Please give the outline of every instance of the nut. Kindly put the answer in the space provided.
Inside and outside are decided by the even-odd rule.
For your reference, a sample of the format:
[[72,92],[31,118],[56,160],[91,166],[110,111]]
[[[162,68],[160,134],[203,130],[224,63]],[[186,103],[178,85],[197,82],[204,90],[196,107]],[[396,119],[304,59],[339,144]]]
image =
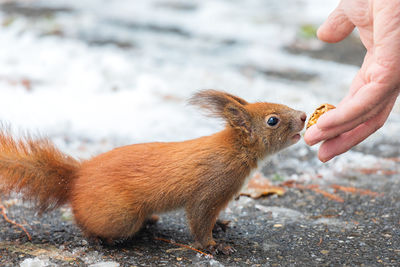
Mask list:
[[317,121],[321,115],[325,113],[330,110],[335,109],[336,107],[330,104],[326,103],[321,105],[314,111],[314,112],[310,117],[308,122],[306,128],[307,129],[311,126],[317,123]]

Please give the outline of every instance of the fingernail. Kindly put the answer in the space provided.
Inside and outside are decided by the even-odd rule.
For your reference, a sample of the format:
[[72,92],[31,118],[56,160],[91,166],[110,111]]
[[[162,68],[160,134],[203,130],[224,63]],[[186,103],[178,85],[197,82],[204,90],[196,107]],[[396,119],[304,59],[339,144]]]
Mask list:
[[318,157],[321,162],[325,163],[332,159],[332,157],[325,157],[327,158],[323,157],[320,156]]

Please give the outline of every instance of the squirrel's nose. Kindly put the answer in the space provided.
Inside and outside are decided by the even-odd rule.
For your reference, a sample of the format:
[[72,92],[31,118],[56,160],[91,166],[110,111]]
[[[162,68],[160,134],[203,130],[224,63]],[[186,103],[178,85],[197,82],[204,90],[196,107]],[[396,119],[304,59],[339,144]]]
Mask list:
[[304,122],[306,121],[307,115],[303,112],[301,112],[300,117],[301,121]]

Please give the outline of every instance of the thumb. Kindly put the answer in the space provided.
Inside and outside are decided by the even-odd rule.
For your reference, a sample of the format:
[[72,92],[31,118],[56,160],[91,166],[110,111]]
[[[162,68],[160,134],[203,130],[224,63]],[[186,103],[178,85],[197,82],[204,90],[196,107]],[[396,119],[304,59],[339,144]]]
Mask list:
[[328,18],[319,28],[317,32],[317,35],[320,40],[331,43],[339,42],[349,35],[353,30],[355,26],[349,19],[345,13],[342,7],[343,0],[336,9],[330,14]]

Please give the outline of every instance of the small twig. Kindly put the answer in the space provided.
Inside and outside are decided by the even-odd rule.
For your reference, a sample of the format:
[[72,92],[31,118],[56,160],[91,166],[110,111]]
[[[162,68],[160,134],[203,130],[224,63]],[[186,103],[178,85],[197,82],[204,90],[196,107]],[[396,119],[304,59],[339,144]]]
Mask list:
[[4,205],[0,204],[1,213],[3,217],[7,222],[20,228],[27,236],[29,241],[33,240],[31,236],[24,226],[8,218],[7,214],[6,213],[6,209]]
[[386,170],[378,168],[364,168],[356,170],[360,172],[363,174],[368,175],[379,174],[387,176],[388,175],[393,175],[398,174],[398,171],[390,170]]
[[190,246],[184,244],[178,243],[175,242],[170,240],[158,237],[156,237],[153,239],[161,241],[174,245],[189,249],[201,254],[208,257],[213,258],[213,256],[212,255],[201,251]]
[[394,158],[395,157],[391,158],[386,158],[386,160],[397,162],[400,162],[400,157]]
[[334,194],[332,194],[326,191],[319,188],[309,188],[313,191],[322,195],[327,198],[328,198],[337,202],[342,202],[340,203],[344,202],[344,199],[339,196],[338,196]]
[[347,187],[334,184],[330,186],[332,187],[331,188],[345,192],[351,193],[355,194],[366,195],[373,197],[378,197],[383,196],[383,193],[380,193],[376,192],[366,189],[361,189],[353,187]]

